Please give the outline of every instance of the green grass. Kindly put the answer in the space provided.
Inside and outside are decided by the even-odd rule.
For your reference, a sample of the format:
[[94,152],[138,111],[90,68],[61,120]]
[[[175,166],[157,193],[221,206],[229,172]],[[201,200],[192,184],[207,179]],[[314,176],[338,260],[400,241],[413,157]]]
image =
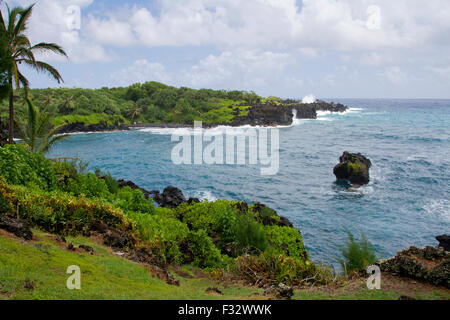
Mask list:
[[[113,255],[111,249],[95,243],[85,237],[67,237],[67,241],[77,246],[81,244],[92,246],[95,251],[94,255],[82,252],[76,252],[65,250],[65,245],[57,243],[51,235],[34,229],[33,233],[37,239],[26,243],[12,236],[0,235],[0,300],[8,299],[29,300],[39,299],[62,300],[102,300],[106,299],[119,300],[208,300],[225,299],[229,300],[250,299],[252,293],[262,293],[261,289],[250,288],[235,285],[224,287],[215,282],[204,277],[200,278],[195,276],[197,269],[192,266],[184,266],[179,269],[189,276],[185,278],[172,273],[180,282],[180,286],[171,286],[151,275],[148,269],[144,266]],[[302,300],[396,300],[403,294],[392,289],[384,290],[367,290],[363,281],[356,286],[348,280],[347,284],[335,289],[325,287],[312,290],[296,290],[293,299]],[[66,288],[66,281],[69,276],[66,272],[69,265],[78,265],[82,271],[81,290],[70,290]],[[435,288],[436,290],[425,292],[418,289],[414,294],[408,294],[418,299],[429,300],[446,299],[450,298],[448,290]],[[206,289],[213,286],[217,287],[225,294],[222,296],[205,294]],[[26,282],[32,282],[34,289],[27,289],[23,287]],[[259,298],[268,298],[261,295]]]
[[[32,231],[40,240],[24,243],[17,239],[0,236],[0,299],[49,299],[53,300],[80,299],[84,300],[99,299],[111,299],[115,300],[130,299],[160,300],[175,299],[247,299],[250,294],[259,290],[232,286],[225,288],[219,288],[224,292],[224,296],[216,296],[205,294],[206,288],[219,285],[209,280],[198,278],[191,279],[174,276],[181,281],[179,287],[169,285],[155,277],[151,276],[148,269],[144,266],[113,255],[110,250],[85,238],[79,237],[66,239],[76,245],[83,244],[91,246],[95,249],[95,255],[68,251],[61,247],[45,233],[34,230]],[[80,267],[82,273],[81,284],[81,290],[70,290],[66,288],[66,280],[70,275],[66,274],[67,266],[76,265]],[[26,280],[31,281],[34,286],[34,290],[28,290],[23,287]]]

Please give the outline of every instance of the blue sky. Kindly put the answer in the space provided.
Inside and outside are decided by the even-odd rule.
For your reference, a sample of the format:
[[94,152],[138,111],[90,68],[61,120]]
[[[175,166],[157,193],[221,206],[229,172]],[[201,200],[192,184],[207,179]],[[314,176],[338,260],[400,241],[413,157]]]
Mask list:
[[[133,1],[113,0],[17,0],[7,2],[11,5],[28,5],[37,1],[29,30],[29,36],[33,42],[55,42],[63,46],[69,54],[69,60],[53,56],[39,57],[54,64],[62,74],[65,82],[62,86],[92,88],[130,85],[136,82],[159,81],[179,87],[250,90],[265,96],[272,95],[295,99],[310,94],[322,98],[450,98],[450,1],[444,0],[423,0],[302,0],[137,0]],[[59,85],[44,76],[27,72],[33,87],[55,87]],[[80,8],[80,28],[69,27],[75,16],[68,8]]]

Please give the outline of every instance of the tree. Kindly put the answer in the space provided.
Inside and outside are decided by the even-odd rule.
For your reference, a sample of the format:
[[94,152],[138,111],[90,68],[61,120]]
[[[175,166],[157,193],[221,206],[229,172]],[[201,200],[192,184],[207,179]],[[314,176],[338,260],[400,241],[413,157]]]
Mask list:
[[136,118],[141,114],[142,110],[142,108],[136,104],[134,103],[129,107],[128,111],[128,115],[132,123],[135,119]]
[[[54,67],[44,62],[36,60],[34,54],[37,53],[51,52],[65,56],[68,56],[61,47],[53,43],[39,43],[33,46],[25,33],[27,30],[27,24],[31,16],[34,4],[26,8],[16,7],[11,10],[6,4],[8,12],[8,21],[4,20],[3,15],[0,10],[0,30],[6,34],[6,38],[8,45],[8,52],[12,65],[9,71],[8,77],[8,81],[12,89],[14,84],[17,90],[23,85],[25,92],[28,92],[29,82],[27,78],[20,72],[19,65],[23,63],[29,66],[38,72],[42,72],[46,73],[55,79],[59,83],[63,81],[62,77]],[[10,115],[9,132],[9,142],[13,144],[14,126],[14,92],[10,89],[9,98],[9,111]]]
[[0,29],[0,101],[4,99],[4,98],[8,96],[10,87],[8,79],[8,73],[12,65],[11,60],[8,53],[8,44],[6,36],[6,32]]
[[46,113],[41,113],[39,109],[26,97],[26,101],[28,109],[27,118],[25,123],[17,123],[17,127],[19,132],[20,138],[23,139],[23,142],[29,149],[32,153],[46,152],[57,142],[66,138],[70,135],[56,135],[65,124],[55,127],[52,126],[51,122],[52,120],[50,114]]

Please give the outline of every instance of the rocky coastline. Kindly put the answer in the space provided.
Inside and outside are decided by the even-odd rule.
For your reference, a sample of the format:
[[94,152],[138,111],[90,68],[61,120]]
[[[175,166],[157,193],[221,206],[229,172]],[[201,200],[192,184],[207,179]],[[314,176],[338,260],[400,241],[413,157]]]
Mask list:
[[[214,128],[220,126],[229,126],[236,127],[248,125],[255,126],[291,126],[294,120],[294,115],[298,119],[317,119],[318,112],[323,111],[327,112],[340,113],[347,111],[350,108],[342,104],[330,103],[318,100],[314,103],[308,104],[304,104],[289,100],[285,100],[280,105],[270,104],[256,104],[251,106],[247,115],[239,116],[239,108],[235,108],[236,116],[231,123],[213,123],[209,124],[203,123],[203,128]],[[113,125],[109,125],[105,122],[101,122],[97,124],[86,125],[78,122],[66,125],[59,133],[66,134],[84,132],[96,132],[123,131],[141,128],[185,128],[192,127],[192,124],[160,123],[146,123],[124,124],[117,123]]]

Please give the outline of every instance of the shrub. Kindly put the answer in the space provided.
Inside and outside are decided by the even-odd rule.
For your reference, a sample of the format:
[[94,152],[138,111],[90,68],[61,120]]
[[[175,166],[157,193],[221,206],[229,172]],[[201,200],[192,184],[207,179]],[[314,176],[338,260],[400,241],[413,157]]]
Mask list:
[[308,260],[308,254],[303,244],[303,240],[299,231],[293,228],[277,226],[266,226],[264,227],[268,242],[268,243],[272,251],[278,253],[282,253],[290,257],[298,258],[302,260]]
[[63,190],[72,194],[76,196],[85,196],[89,198],[95,197],[102,198],[110,198],[110,194],[107,186],[105,181],[99,178],[93,173],[86,174],[80,175],[75,179],[69,178],[67,183]]
[[[216,248],[211,239],[203,229],[198,231],[191,231],[187,238],[187,242],[190,249],[189,252],[192,256],[193,260],[193,264],[199,267],[204,268],[209,268],[220,267],[222,264],[222,259],[220,251]],[[190,259],[191,257],[187,258]]]
[[78,198],[59,191],[46,192],[38,189],[27,188],[20,186],[8,186],[4,180],[0,178],[0,212],[13,215],[17,215],[21,218],[27,220],[31,225],[40,227],[47,231],[52,233],[77,235],[82,233],[90,223],[100,220],[109,225],[121,229],[127,229],[130,225],[130,221],[124,217],[122,211],[98,199],[93,200],[84,198]]
[[299,285],[308,283],[321,284],[327,284],[334,280],[333,273],[327,268],[317,266],[307,260],[301,260],[287,256],[283,254],[271,254],[267,253],[262,253],[258,256],[244,255],[237,258],[231,267],[231,270],[234,275],[252,285],[262,286],[282,283],[290,285]]
[[152,215],[131,211],[126,214],[133,222],[134,228],[139,238],[145,242],[151,249],[153,253],[167,263],[179,263],[183,261],[183,256],[180,249],[179,244],[183,243],[188,236],[189,230],[185,224],[173,218],[160,215]]
[[176,215],[184,222],[190,226],[194,230],[205,230],[208,234],[212,234],[214,232],[218,232],[221,236],[230,237],[232,233],[232,228],[236,215],[235,209],[233,207],[231,201],[219,200],[214,202],[207,202],[207,201],[190,205],[186,203],[181,205],[177,208],[175,210]]
[[0,175],[4,177],[9,184],[18,185],[35,185],[45,190],[53,190],[56,186],[56,175],[51,161],[45,158],[43,154],[40,153],[34,154],[28,151],[24,146],[16,144],[17,145],[7,145],[0,149]]
[[348,273],[355,271],[364,270],[368,266],[374,264],[377,260],[375,250],[361,230],[361,239],[358,243],[351,232],[347,230],[348,239],[345,245],[340,248],[343,258],[344,259],[338,258],[338,260],[342,267],[345,272]]
[[238,218],[234,227],[234,235],[236,246],[237,244],[238,254],[246,251],[251,252],[260,251],[264,251],[267,247],[267,240],[265,232],[263,226],[252,218],[251,216],[246,216],[242,215],[238,217]]
[[150,214],[154,213],[154,206],[153,199],[146,199],[142,191],[140,190],[132,190],[129,186],[124,188],[120,189],[116,196],[116,200],[114,202],[118,206],[126,211],[136,211]]

